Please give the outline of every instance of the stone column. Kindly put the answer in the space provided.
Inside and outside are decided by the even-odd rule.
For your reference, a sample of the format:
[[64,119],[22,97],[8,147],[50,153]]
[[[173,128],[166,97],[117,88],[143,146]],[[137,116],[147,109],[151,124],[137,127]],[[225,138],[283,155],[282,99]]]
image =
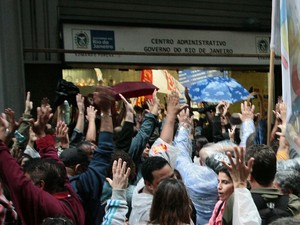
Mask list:
[[1,0],[0,3],[0,112],[3,112],[4,109],[10,107],[16,112],[17,118],[21,115],[24,110],[25,94],[25,84],[24,71],[23,56],[22,33],[20,9],[20,1],[16,0]]

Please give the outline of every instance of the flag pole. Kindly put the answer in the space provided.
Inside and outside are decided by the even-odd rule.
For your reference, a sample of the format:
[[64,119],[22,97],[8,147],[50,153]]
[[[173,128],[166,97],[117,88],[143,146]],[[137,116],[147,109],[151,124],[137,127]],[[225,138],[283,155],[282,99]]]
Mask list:
[[277,33],[280,32],[277,28],[276,24],[278,24],[276,22],[280,16],[278,12],[279,8],[279,4],[278,6],[280,0],[272,0],[272,4],[271,25],[271,31],[270,52],[269,70],[268,79],[268,101],[267,122],[267,144],[270,145],[270,141],[272,128],[273,114],[273,109],[274,89],[274,69],[275,51],[276,45],[278,45],[279,44],[278,37]]
[[268,80],[268,104],[267,123],[267,144],[270,145],[270,140],[272,128],[273,114],[273,108],[274,90],[274,69],[275,51],[272,49],[271,48],[270,55],[269,73]]

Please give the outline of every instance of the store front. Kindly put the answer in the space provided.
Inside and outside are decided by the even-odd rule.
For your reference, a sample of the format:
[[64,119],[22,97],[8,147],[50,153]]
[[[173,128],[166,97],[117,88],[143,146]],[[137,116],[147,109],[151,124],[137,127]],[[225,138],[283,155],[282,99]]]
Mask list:
[[[233,77],[248,90],[260,93],[265,100],[263,107],[267,108],[268,89],[269,51],[269,33],[264,33],[196,30],[150,28],[69,24],[63,24],[63,36],[64,48],[67,53],[64,54],[66,64],[70,65],[73,69],[64,69],[62,73],[64,79],[72,82],[79,87],[83,95],[87,95],[93,92],[95,85],[99,84],[111,86],[124,81],[144,81],[145,71],[166,71],[169,75],[183,86],[189,87],[203,77],[217,75]],[[161,72],[161,83],[164,79],[164,72]],[[238,105],[232,108],[238,110]],[[164,90],[160,93],[167,94]]]

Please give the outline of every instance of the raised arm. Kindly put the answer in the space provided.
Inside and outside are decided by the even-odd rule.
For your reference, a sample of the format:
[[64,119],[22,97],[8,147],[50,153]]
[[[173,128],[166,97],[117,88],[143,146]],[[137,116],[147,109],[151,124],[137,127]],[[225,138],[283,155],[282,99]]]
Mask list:
[[37,108],[37,121],[31,120],[32,124],[32,129],[34,133],[35,133],[37,137],[37,142],[36,140],[37,145],[41,158],[51,158],[60,161],[60,160],[57,154],[57,150],[55,148],[54,143],[54,138],[52,135],[46,134],[45,129],[46,131],[47,124],[52,116],[53,116],[52,111],[50,105],[41,105],[43,106]]
[[245,103],[241,103],[241,113],[239,114],[241,119],[242,123],[240,131],[240,140],[241,138],[240,146],[245,148],[247,139],[250,135],[251,134],[255,132],[255,127],[253,119],[254,118],[254,114],[255,106],[250,104],[249,105],[247,101],[243,102]]
[[[213,119],[213,140],[215,143],[219,141],[221,141],[225,139],[223,136],[222,132],[221,117],[225,116],[226,113],[227,112],[227,108],[226,108],[227,104],[225,101],[220,101],[216,107],[216,111],[215,115]],[[226,110],[226,112],[224,111]]]
[[153,100],[147,102],[149,108],[149,112],[145,114],[141,127],[137,134],[133,139],[131,143],[130,148],[128,153],[133,159],[135,163],[141,162],[140,161],[140,159],[144,149],[145,149],[148,142],[155,128],[157,123],[157,119],[159,104],[159,100],[157,97],[157,93],[156,89],[153,93]]
[[182,156],[184,155],[189,162],[192,162],[192,157],[191,159],[192,153],[192,145],[190,136],[192,131],[193,121],[193,117],[194,116],[190,117],[190,112],[189,108],[185,110],[181,110],[177,117],[178,117],[179,125],[178,130],[174,139],[174,146],[176,146],[180,151],[180,155]]
[[[40,188],[34,185],[32,181],[27,177],[25,176],[24,172],[9,152],[9,148],[4,144],[7,134],[6,130],[9,125],[8,121],[2,115],[0,118],[0,173],[2,181],[9,189],[14,206],[17,211],[19,216],[23,219],[25,224],[33,224],[33,220],[34,222],[38,216],[47,211],[48,215],[51,212],[56,211],[56,209],[51,208],[47,210],[44,206],[45,204],[52,205],[53,201],[51,200],[57,201],[53,196],[47,193]],[[26,207],[24,206],[24,202],[27,202]]]
[[96,140],[96,124],[95,122],[97,111],[93,106],[89,106],[88,108],[87,106],[87,113],[86,117],[88,121],[88,127],[86,135],[86,140],[89,141],[95,142]]
[[84,98],[81,94],[77,94],[76,96],[76,100],[78,109],[78,115],[77,122],[75,127],[78,131],[79,132],[83,133],[84,129],[84,117],[85,111]]
[[122,102],[125,106],[126,112],[122,129],[117,135],[118,137],[116,141],[116,148],[128,152],[130,148],[134,134],[134,111],[131,103],[127,101],[123,95],[119,94],[122,100]]
[[128,208],[126,200],[126,189],[128,185],[128,178],[130,174],[130,168],[126,168],[126,162],[122,162],[122,158],[117,161],[115,160],[113,164],[112,171],[113,178],[112,180],[108,178],[107,179],[112,188],[112,196],[110,200],[108,200],[105,210],[106,212],[102,225],[124,225],[126,220],[126,215],[128,211]]
[[68,128],[67,124],[63,121],[59,121],[56,126],[56,136],[55,140],[56,144],[56,148],[66,149],[69,148],[70,143],[69,141]]
[[171,145],[173,140],[174,132],[174,127],[176,118],[178,113],[184,108],[188,107],[187,105],[181,106],[180,107],[179,100],[179,95],[176,91],[172,91],[170,95],[168,97],[167,109],[167,113],[166,120],[161,133],[160,138],[167,143]]
[[235,148],[235,160],[232,159],[231,153],[227,153],[230,164],[223,161],[224,166],[227,168],[231,176],[234,186],[234,192],[233,215],[233,225],[261,225],[261,219],[258,211],[252,197],[250,192],[247,188],[247,179],[251,171],[254,160],[254,158],[250,158],[246,166],[244,159],[244,149]]
[[33,103],[30,99],[30,92],[27,92],[27,94],[25,102],[25,108],[24,112],[22,116],[22,119],[17,130],[15,132],[16,141],[14,144],[13,148],[18,148],[23,145],[24,148],[29,139],[29,132],[30,124],[29,120],[32,118],[31,113],[31,111],[33,107]]
[[[174,139],[174,144],[178,152],[176,159],[176,168],[179,172],[186,187],[188,193],[197,211],[197,224],[206,224],[211,216],[212,210],[216,202],[217,196],[217,178],[216,173],[212,170],[205,166],[200,166],[194,163],[191,158],[192,147],[190,138],[191,128],[193,124],[193,117],[190,118],[189,109],[181,111],[178,116],[179,123],[179,127],[177,131],[176,135]],[[172,155],[170,153],[168,158],[172,159]]]
[[[70,144],[71,146],[75,146],[79,143],[84,140],[84,136],[83,132],[84,132],[85,107],[84,102],[84,98],[81,94],[77,94],[76,97],[76,101],[78,109],[77,115],[77,119],[75,128],[73,130],[72,134],[70,138]],[[58,106],[58,109],[60,109],[60,106]]]
[[[85,210],[93,210],[98,206],[102,191],[103,184],[106,177],[107,169],[111,162],[111,156],[113,152],[114,148],[113,141],[113,124],[111,114],[111,106],[113,97],[112,96],[109,89],[106,87],[99,87],[94,93],[94,105],[97,109],[101,111],[101,120],[100,129],[97,148],[95,151],[86,171],[70,179],[73,187],[76,191],[83,201],[83,203]],[[87,218],[87,221],[95,221],[95,218]],[[78,188],[79,184],[81,188]],[[92,214],[89,212],[90,216]]]

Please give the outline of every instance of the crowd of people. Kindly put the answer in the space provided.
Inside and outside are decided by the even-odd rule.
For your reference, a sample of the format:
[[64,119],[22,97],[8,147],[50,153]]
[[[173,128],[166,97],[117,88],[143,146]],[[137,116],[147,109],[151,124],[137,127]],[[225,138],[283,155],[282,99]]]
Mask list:
[[[152,97],[141,107],[135,106],[120,93],[121,101],[115,102],[115,95],[109,87],[99,86],[94,92],[92,101],[88,101],[80,93],[66,94],[53,111],[48,99],[43,98],[40,105],[34,112],[29,91],[25,103],[25,110],[20,120],[15,118],[14,108],[8,108],[0,115],[0,224],[45,225],[147,225],[182,225],[187,224],[208,225],[221,225],[300,224],[300,158],[296,150],[290,147],[285,137],[286,121],[286,106],[280,98],[273,112],[276,118],[270,138],[270,145],[267,145],[266,119],[262,101],[259,114],[255,114],[255,107],[250,100],[241,103],[241,111],[230,113],[230,105],[223,101],[212,107],[201,109],[202,116],[195,120],[193,111],[201,111],[191,107],[187,91],[187,104],[180,105],[178,92],[174,91],[168,96],[165,104],[161,104],[155,90]],[[65,108],[66,100],[71,104],[71,110]],[[255,93],[261,101],[260,95]]]

